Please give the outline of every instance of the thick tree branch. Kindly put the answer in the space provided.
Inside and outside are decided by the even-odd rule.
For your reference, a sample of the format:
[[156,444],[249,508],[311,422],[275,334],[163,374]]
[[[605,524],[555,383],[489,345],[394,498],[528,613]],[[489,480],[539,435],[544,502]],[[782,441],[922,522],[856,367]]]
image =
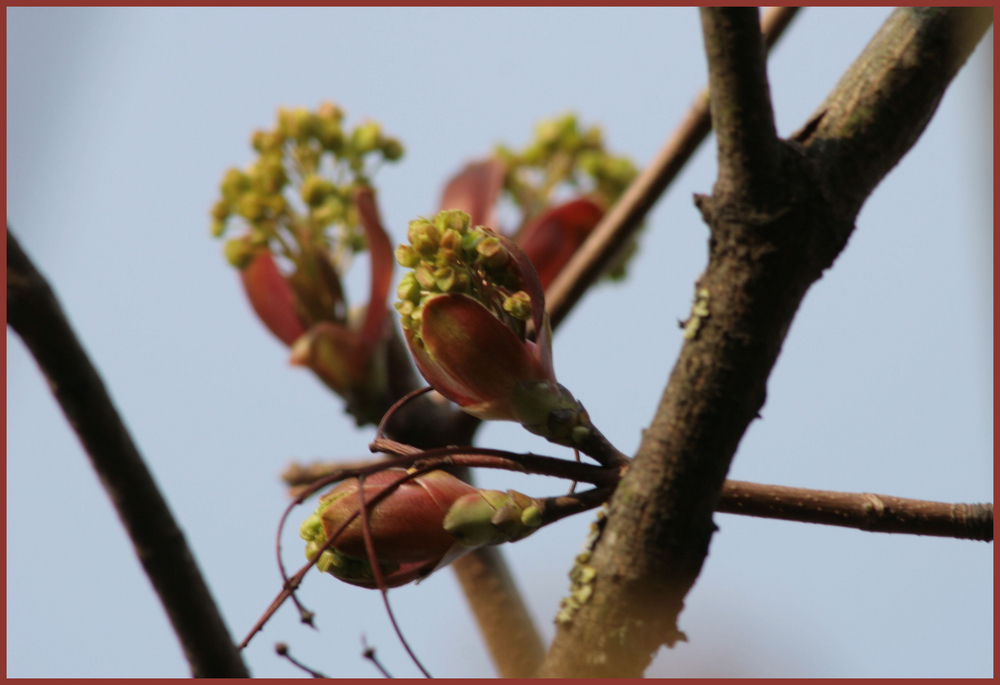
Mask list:
[[[646,430],[634,463],[613,495],[605,526],[587,559],[589,588],[582,603],[572,613],[562,612],[556,638],[540,673],[547,676],[640,676],[659,647],[684,638],[675,625],[687,593],[700,572],[715,527],[712,521],[729,465],[746,428],[764,403],[767,380],[793,317],[805,293],[845,246],[866,190],[845,197],[835,191],[839,184],[823,166],[823,153],[834,149],[831,166],[843,170],[844,151],[858,148],[851,140],[828,140],[816,154],[796,143],[781,144],[774,190],[758,195],[751,174],[772,164],[766,148],[762,158],[722,162],[733,176],[716,184],[713,197],[699,197],[696,202],[710,228],[709,265],[696,284],[695,303],[685,333],[685,341],[651,426]],[[907,150],[928,121],[951,77],[974,46],[974,41],[959,40],[955,28],[978,14],[977,10],[899,10],[888,23],[890,33],[909,33],[920,38],[914,48],[901,51],[884,30],[858,61],[885,66],[861,90],[869,95],[851,98],[857,110],[844,113],[843,120],[885,121],[889,114],[873,111],[865,103],[889,109],[897,130],[880,150],[875,136],[864,154],[881,160],[857,187],[871,189]],[[898,70],[908,71],[922,86],[908,90],[904,109],[873,94],[895,88]],[[738,107],[752,117],[761,117],[758,88],[735,87],[727,97],[749,93]],[[845,136],[867,136],[865,127],[841,130]],[[843,81],[828,101],[838,101]],[[757,40],[746,34],[739,45]],[[757,155],[749,145],[743,154]],[[863,74],[863,65],[851,69]]]
[[992,7],[974,8],[902,8],[894,12],[816,112],[793,139],[805,145],[821,172],[826,189],[844,202],[845,209],[854,215],[874,188],[916,141],[931,118],[947,86],[992,23]]
[[[709,92],[706,87],[697,96],[681,122],[652,161],[635,180],[622,197],[602,220],[550,287],[546,295],[546,302],[553,328],[557,327],[584,293],[605,271],[619,252],[639,228],[648,212],[712,130],[712,124],[709,111]],[[792,7],[771,7],[761,21],[761,32],[768,50],[774,45],[799,9]]]
[[7,322],[23,340],[37,361],[69,422],[77,434],[129,534],[137,554],[168,615],[196,677],[248,677],[248,673],[182,534],[95,370],[64,315],[51,288],[20,247],[8,225],[7,234]]

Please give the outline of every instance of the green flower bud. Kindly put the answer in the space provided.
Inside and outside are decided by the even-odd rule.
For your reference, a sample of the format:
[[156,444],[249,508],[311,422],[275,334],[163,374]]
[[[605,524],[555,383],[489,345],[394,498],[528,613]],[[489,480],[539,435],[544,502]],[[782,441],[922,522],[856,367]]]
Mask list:
[[323,148],[335,154],[339,154],[343,148],[344,138],[342,130],[338,122],[320,120],[319,127],[317,136]]
[[503,303],[503,309],[511,314],[516,318],[522,321],[528,321],[532,316],[532,306],[530,297],[526,291],[518,291],[505,299]]
[[453,287],[455,285],[456,277],[455,271],[450,267],[443,267],[436,270],[433,275],[437,288],[442,292],[449,292]]
[[[397,289],[397,295],[400,300],[407,301],[413,304],[419,303],[421,295],[421,287],[414,273],[411,272],[404,275]],[[412,313],[412,309],[406,314]]]
[[378,148],[381,134],[381,128],[378,123],[369,121],[362,124],[352,131],[351,146],[354,152],[360,156]]
[[230,168],[226,173],[221,184],[221,189],[222,198],[231,203],[235,202],[246,192],[250,189],[250,180],[248,176],[238,169]]
[[424,290],[434,290],[436,285],[436,280],[434,275],[426,263],[420,263],[412,273],[419,284]]
[[443,232],[450,229],[461,234],[468,230],[470,221],[470,216],[466,213],[460,210],[446,210],[436,214],[433,220],[434,224],[439,230]]
[[412,268],[417,266],[420,262],[420,255],[411,246],[400,244],[395,251],[395,256],[398,263],[405,268]]
[[240,198],[237,207],[237,213],[248,221],[252,223],[257,221],[264,217],[267,208],[267,204],[261,196],[256,193],[247,193]]
[[408,237],[409,241],[415,250],[422,256],[426,258],[432,258],[438,249],[440,234],[437,228],[430,222],[425,219],[418,219],[409,222],[408,229]]
[[300,190],[303,201],[311,207],[317,207],[323,204],[327,197],[337,191],[334,185],[329,181],[314,174],[310,174],[304,180]]
[[487,237],[476,245],[476,250],[481,257],[484,264],[491,268],[499,268],[505,265],[509,260],[509,255],[499,240],[493,237]]
[[213,206],[211,210],[211,215],[214,220],[218,222],[224,222],[231,214],[230,203],[225,200],[218,200]]
[[268,155],[261,158],[251,170],[250,176],[257,190],[266,194],[277,194],[289,182],[282,161],[280,157]]
[[402,157],[404,152],[402,144],[397,140],[393,138],[386,138],[381,145],[381,150],[384,158],[389,161],[395,161]]
[[447,256],[452,256],[458,252],[462,246],[462,236],[457,230],[447,229],[442,235],[440,242],[440,248],[450,254]]
[[343,118],[344,114],[343,110],[335,104],[326,100],[318,107],[317,115],[320,120],[339,124]]
[[239,269],[245,268],[250,262],[254,256],[255,248],[246,235],[242,237],[228,240],[224,245],[224,254],[227,260],[235,267]]
[[316,115],[304,108],[296,108],[293,112],[291,118],[289,134],[300,142],[304,142],[315,135],[318,129],[318,121]]

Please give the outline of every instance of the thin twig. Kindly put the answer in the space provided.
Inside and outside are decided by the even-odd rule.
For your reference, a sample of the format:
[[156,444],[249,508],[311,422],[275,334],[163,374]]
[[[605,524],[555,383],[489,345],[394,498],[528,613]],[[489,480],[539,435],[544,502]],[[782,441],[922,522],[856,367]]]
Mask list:
[[64,413],[81,442],[130,537],[139,560],[163,604],[195,677],[249,677],[244,665],[182,533],[113,404],[102,381],[66,319],[52,289],[25,254],[8,226],[7,231],[7,323],[23,340],[43,372]]
[[286,659],[298,668],[304,671],[314,678],[328,678],[325,675],[307,666],[291,656],[288,645],[282,642],[280,642],[275,644],[275,652]]
[[[292,577],[285,577],[284,566],[279,557],[279,563],[284,579],[283,587],[238,646],[240,650],[244,649],[252,639],[301,583],[305,575],[315,564],[324,551],[330,548],[339,536],[360,514],[356,509],[328,538],[325,544],[313,553],[305,564]],[[373,506],[393,492],[404,483],[423,474],[432,468],[414,470],[395,481],[379,492],[368,502],[368,506]],[[382,469],[410,461],[408,457],[395,460],[386,460],[379,465]],[[287,509],[281,520],[279,531],[287,519],[287,513],[292,507],[301,503],[309,495],[301,495]],[[317,490],[323,484],[313,484]]]
[[717,512],[848,527],[873,532],[914,534],[986,541],[993,541],[993,504],[955,504],[911,499],[867,493],[850,493],[761,484],[728,480],[723,487]]
[[375,648],[368,645],[364,636],[362,633],[361,640],[363,649],[362,656],[372,662],[384,677],[392,679],[392,677],[387,670],[386,670],[377,657]]
[[432,677],[422,664],[407,642],[396,620],[389,603],[386,588],[370,531],[369,514],[365,501],[363,483],[364,476],[358,476],[358,485],[359,508],[364,542],[376,584],[380,592],[391,623],[401,643],[411,659],[426,678]]
[[445,447],[425,450],[421,450],[384,438],[378,438],[369,445],[375,451],[382,451],[409,456],[421,455],[419,461],[413,463],[428,464],[439,458],[445,457],[455,466],[483,467],[517,471],[581,481],[597,485],[606,485],[616,483],[621,474],[621,470],[527,453],[515,453],[497,449],[464,446],[460,447]]
[[[727,480],[724,485],[716,512],[855,528],[875,532],[927,535],[987,541],[992,541],[992,504],[945,503],[883,495],[840,492]],[[443,454],[440,459],[462,460],[453,451],[479,451],[479,448],[445,448],[434,452]],[[471,463],[467,466],[494,467],[493,463],[486,461]],[[333,464],[315,470],[334,473]],[[422,463],[416,451],[412,456],[412,463]],[[883,502],[884,508],[879,510],[872,497]],[[300,487],[309,485],[309,481],[296,481]],[[514,455],[520,457],[548,458],[533,455]],[[368,461],[370,467],[386,462]],[[311,469],[304,469],[295,473],[307,473]],[[494,452],[483,448],[484,453]]]
[[[633,182],[619,201],[609,211],[552,284],[545,295],[552,328],[557,327],[591,284],[600,277],[639,227],[648,212],[712,130],[709,109],[709,94],[706,86],[696,97],[680,124],[654,159]],[[794,7],[773,7],[765,13],[761,22],[761,30],[768,50],[774,45],[798,10]]]

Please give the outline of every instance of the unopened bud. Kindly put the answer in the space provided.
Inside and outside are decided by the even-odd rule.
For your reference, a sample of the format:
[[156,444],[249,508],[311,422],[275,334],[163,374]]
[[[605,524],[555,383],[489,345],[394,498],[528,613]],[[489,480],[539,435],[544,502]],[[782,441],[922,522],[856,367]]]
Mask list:
[[491,237],[487,237],[476,245],[476,250],[481,256],[483,263],[490,268],[499,268],[505,265],[509,260],[509,255],[498,239]]
[[518,291],[505,299],[503,303],[503,309],[511,314],[516,318],[522,321],[526,321],[532,318],[532,306],[530,296],[524,291]]

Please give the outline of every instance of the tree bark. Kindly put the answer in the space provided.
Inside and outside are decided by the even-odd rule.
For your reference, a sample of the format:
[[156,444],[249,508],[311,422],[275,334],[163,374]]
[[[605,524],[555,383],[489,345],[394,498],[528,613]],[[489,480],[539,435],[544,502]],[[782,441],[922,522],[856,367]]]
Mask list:
[[756,8],[702,9],[703,28],[709,64],[712,118],[719,149],[719,176],[711,197],[699,196],[695,201],[710,229],[709,264],[695,286],[695,303],[684,334],[685,341],[651,425],[645,432],[633,466],[618,487],[590,553],[579,556],[573,571],[574,591],[559,616],[557,635],[539,674],[558,677],[639,677],[660,647],[685,639],[676,624],[684,599],[701,570],[715,528],[712,519],[729,466],[745,430],[765,401],[767,380],[797,308],[808,289],[844,248],[864,199],[920,136],[950,81],[992,21],[992,9],[897,9],[803,130],[790,141],[778,141],[774,131]]

